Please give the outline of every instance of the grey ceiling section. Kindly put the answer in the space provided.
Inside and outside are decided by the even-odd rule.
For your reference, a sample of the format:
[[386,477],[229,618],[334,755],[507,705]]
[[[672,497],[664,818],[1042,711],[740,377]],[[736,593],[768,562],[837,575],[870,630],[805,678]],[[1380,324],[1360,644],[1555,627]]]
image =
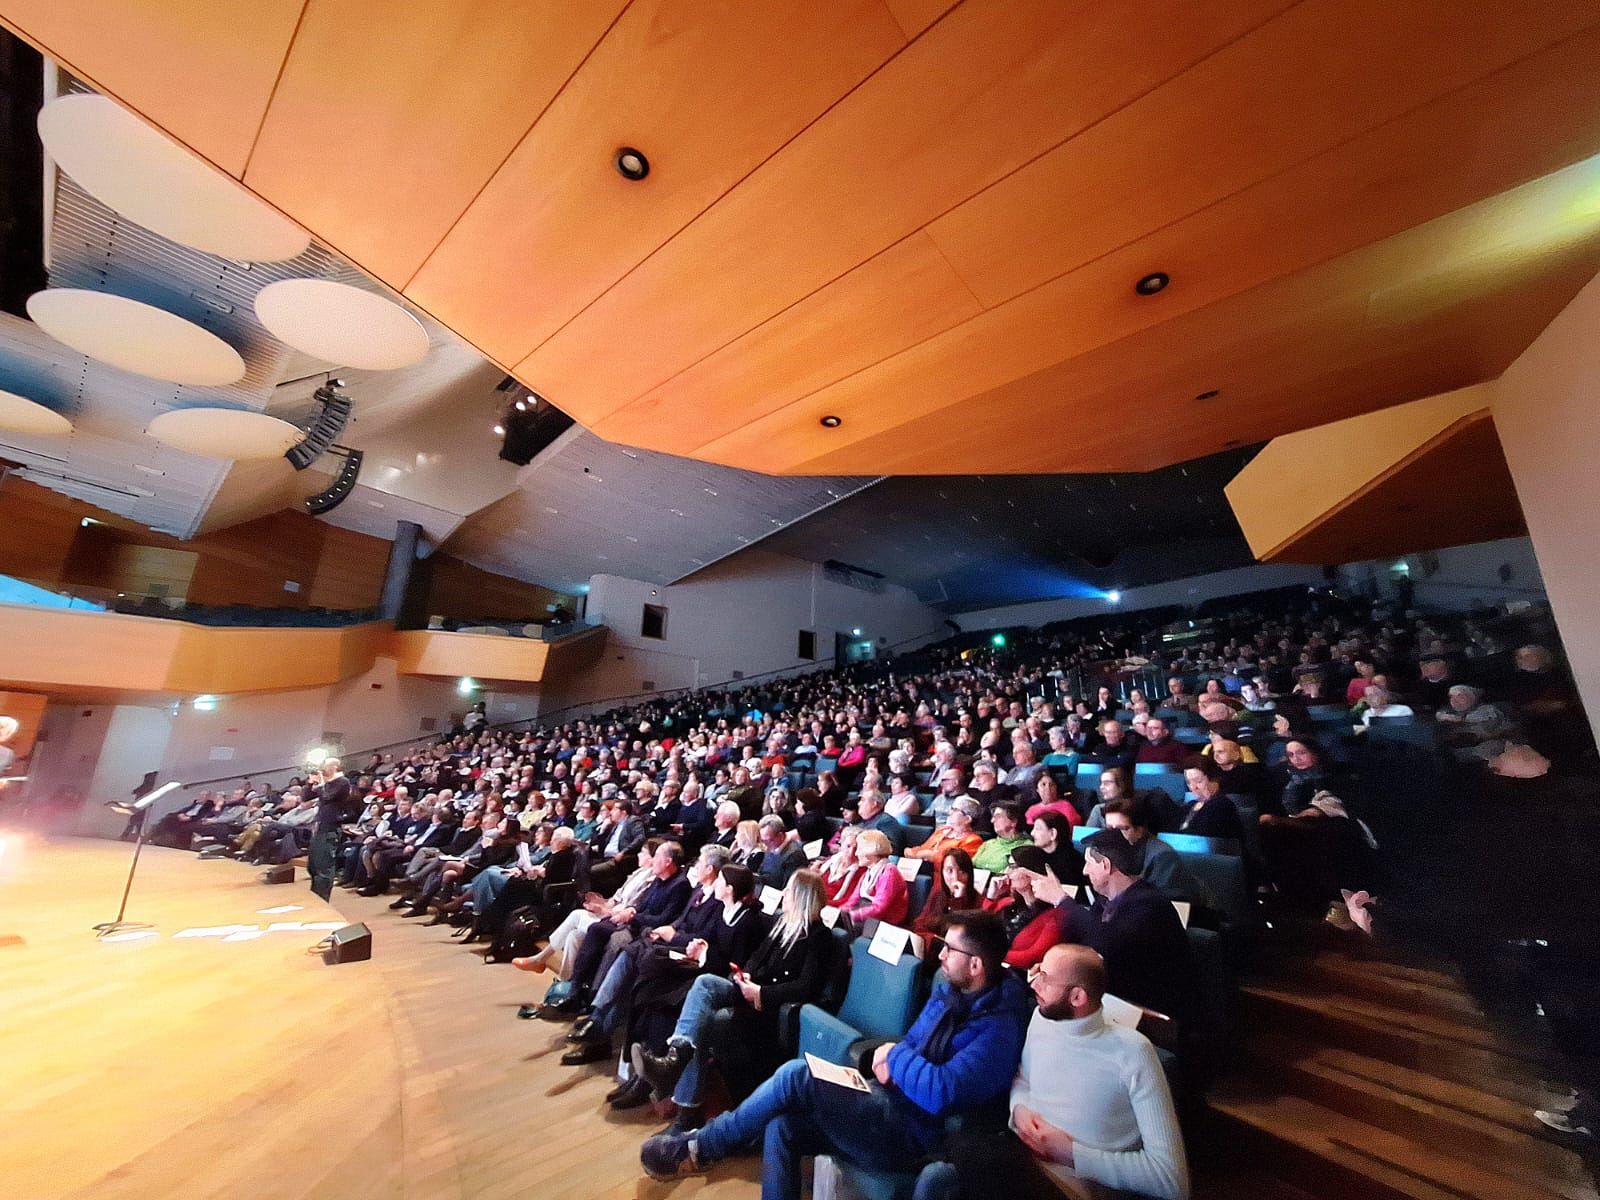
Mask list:
[[315,246],[293,261],[244,265],[183,247],[122,219],[58,172],[47,245],[51,286],[103,291],[150,303],[198,323],[235,347],[246,361],[246,376],[227,387],[194,387],[145,378],[96,362],[61,345],[23,319],[0,315],[0,386],[46,403],[74,421],[76,430],[69,438],[5,438],[4,454],[30,466],[27,478],[172,535],[192,536],[230,463],[166,448],[143,432],[154,417],[173,408],[204,404],[264,410],[287,369],[305,366],[302,357],[269,336],[254,317],[253,296],[266,284],[289,277],[322,276],[355,283],[360,277],[327,251]]
[[1254,562],[1221,489],[1260,448],[1249,447],[1142,474],[895,477],[767,540],[764,548],[816,561],[837,560],[878,573],[916,593],[924,601],[948,612],[1139,586]]
[[518,491],[469,518],[444,549],[477,565],[569,591],[580,589],[594,573],[614,574],[661,584],[673,583],[879,482],[873,477],[773,477],[610,443],[576,426],[523,470]]

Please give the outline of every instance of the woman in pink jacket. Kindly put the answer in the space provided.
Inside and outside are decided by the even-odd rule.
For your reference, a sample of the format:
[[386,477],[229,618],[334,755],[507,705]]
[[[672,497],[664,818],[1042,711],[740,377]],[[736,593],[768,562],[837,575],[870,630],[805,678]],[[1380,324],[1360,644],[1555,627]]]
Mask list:
[[905,925],[908,909],[907,883],[889,858],[892,848],[887,837],[879,831],[869,829],[861,831],[856,840],[856,855],[862,866],[855,899],[844,912],[853,929],[859,929],[869,918],[895,925]]

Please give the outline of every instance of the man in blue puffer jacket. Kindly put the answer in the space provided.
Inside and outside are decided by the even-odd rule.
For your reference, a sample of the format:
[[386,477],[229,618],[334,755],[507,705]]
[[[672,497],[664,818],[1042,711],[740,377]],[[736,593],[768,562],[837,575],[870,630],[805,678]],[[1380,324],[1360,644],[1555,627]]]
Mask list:
[[939,1149],[948,1117],[981,1109],[1005,1096],[1019,1063],[1029,1011],[1027,989],[1002,966],[1007,944],[999,919],[988,912],[952,913],[940,961],[948,981],[939,984],[914,1025],[901,1041],[879,1047],[872,1062],[877,1085],[864,1092],[814,1079],[803,1059],[787,1063],[741,1105],[690,1134],[662,1134],[645,1141],[640,1158],[647,1173],[661,1181],[696,1172],[723,1158],[762,1149],[762,1200],[797,1200],[801,1193],[800,1161],[805,1155],[832,1154],[868,1169],[914,1170]]

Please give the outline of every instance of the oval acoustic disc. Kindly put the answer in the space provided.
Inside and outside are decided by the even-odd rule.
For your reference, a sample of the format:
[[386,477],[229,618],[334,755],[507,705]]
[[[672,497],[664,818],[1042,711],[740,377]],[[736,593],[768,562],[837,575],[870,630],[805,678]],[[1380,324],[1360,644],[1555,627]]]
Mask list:
[[414,365],[426,356],[429,344],[425,327],[404,308],[381,295],[335,281],[315,279],[289,279],[267,285],[256,296],[255,307],[258,318],[269,332],[296,350],[333,365],[362,369],[387,370]]
[[56,288],[35,293],[27,301],[27,313],[41,329],[69,347],[99,361],[151,378],[199,386],[221,386],[236,382],[245,375],[245,362],[236,350],[214,334],[192,322],[154,306],[111,294],[80,289]]
[[37,402],[7,391],[0,390],[0,429],[7,432],[31,435],[62,435],[72,433],[73,425],[66,417]]
[[289,422],[254,410],[197,407],[169,411],[158,416],[151,422],[147,432],[165,445],[191,453],[226,459],[268,459],[280,456],[304,437],[303,431]]
[[250,262],[277,261],[296,257],[310,246],[309,235],[231,178],[103,95],[73,94],[54,98],[41,109],[36,123],[43,145],[62,170],[91,195],[122,216],[172,241],[223,257]]

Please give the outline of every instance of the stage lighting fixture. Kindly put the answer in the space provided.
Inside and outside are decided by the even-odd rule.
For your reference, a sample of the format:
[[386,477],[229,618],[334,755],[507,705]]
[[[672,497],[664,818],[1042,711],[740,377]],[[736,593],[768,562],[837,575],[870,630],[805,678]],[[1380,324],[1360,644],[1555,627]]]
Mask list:
[[1002,633],[996,633],[991,638],[991,644],[996,648],[1004,648],[1007,643],[1006,636]]
[[530,393],[507,409],[496,428],[504,430],[504,439],[499,458],[519,466],[527,465],[574,424],[573,419],[547,400],[535,393]]
[[323,491],[307,497],[305,501],[305,509],[312,515],[321,515],[337,507],[347,499],[357,482],[364,457],[364,451],[352,449],[334,448],[344,455],[345,463],[331,485]]
[[1120,591],[1116,590],[1111,590],[1106,593],[1106,600],[1114,605],[1120,603],[1121,597]]

